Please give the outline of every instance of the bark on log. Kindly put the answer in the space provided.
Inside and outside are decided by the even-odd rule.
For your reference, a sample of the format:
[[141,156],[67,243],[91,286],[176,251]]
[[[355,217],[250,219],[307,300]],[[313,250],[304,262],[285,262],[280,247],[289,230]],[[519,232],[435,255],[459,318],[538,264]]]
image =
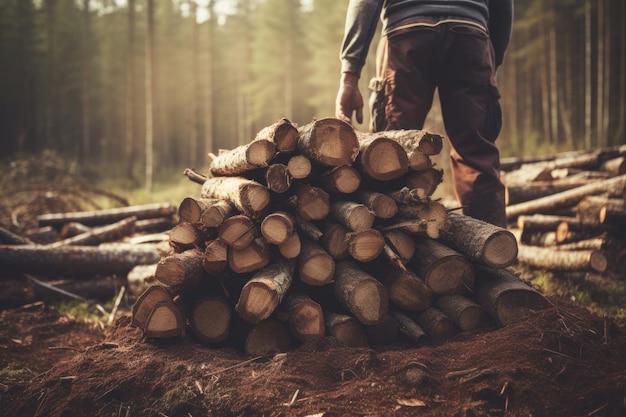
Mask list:
[[477,302],[487,311],[498,325],[504,326],[522,321],[535,311],[546,309],[550,306],[547,300],[536,290],[524,282],[509,269],[494,269],[476,265],[476,279],[475,294]]
[[283,302],[289,318],[289,327],[292,334],[296,339],[303,342],[311,339],[320,338],[325,335],[325,324],[323,310],[320,304],[316,302],[307,295],[303,293],[293,292],[287,296]]
[[267,215],[261,222],[261,233],[270,244],[280,245],[287,241],[296,229],[296,219],[294,215],[288,212],[282,211],[277,211]]
[[336,296],[345,308],[350,312],[362,323],[366,325],[374,324],[382,320],[388,313],[388,294],[386,289],[380,282],[357,266],[354,262],[346,261],[337,262],[334,287]]
[[270,246],[264,238],[257,238],[249,245],[243,249],[228,248],[228,265],[233,272],[238,273],[252,272],[263,268],[269,264],[271,260],[270,250]]
[[238,250],[243,249],[250,245],[257,236],[257,227],[255,222],[250,217],[243,215],[235,215],[226,219],[220,226],[218,230],[218,236],[221,241],[230,247]]
[[422,189],[427,196],[432,196],[443,179],[443,169],[430,168],[409,173],[406,177],[406,186],[410,189]]
[[403,262],[407,262],[414,256],[415,250],[415,242],[413,238],[409,235],[401,231],[389,231],[382,234],[386,242],[395,253],[401,258]]
[[246,321],[255,324],[269,318],[283,299],[293,280],[293,266],[290,262],[284,261],[278,261],[264,268],[258,272],[244,285],[235,308],[240,317]]
[[599,215],[599,219],[601,224],[621,231],[626,229],[626,208],[617,209],[608,206],[604,206],[600,211]]
[[375,277],[383,283],[387,290],[389,298],[394,304],[406,311],[421,311],[425,310],[431,306],[433,301],[433,292],[419,276],[412,272],[392,267],[385,262],[376,261],[370,264],[371,272]]
[[218,227],[222,224],[224,220],[236,214],[236,210],[234,206],[228,202],[224,200],[219,200],[211,199],[216,202],[206,209],[201,213],[200,222],[205,228],[214,228]]
[[417,315],[417,322],[426,332],[429,336],[430,340],[435,344],[440,344],[454,337],[460,330],[455,324],[453,320],[436,307],[431,307]]
[[210,209],[215,205],[219,204],[224,200],[212,199],[197,199],[189,197],[185,197],[181,202],[178,209],[178,213],[180,221],[195,224],[201,223],[201,219],[204,212]]
[[276,153],[276,145],[271,141],[264,139],[259,139],[221,153],[212,160],[209,168],[212,175],[216,177],[221,176],[237,176],[249,171],[260,168],[267,167]]
[[320,184],[327,192],[332,193],[349,194],[358,190],[361,183],[361,177],[358,171],[354,167],[346,165],[336,167],[332,168],[322,173],[320,179]]
[[607,172],[613,176],[616,176],[626,174],[626,157],[622,156],[607,160],[601,164],[600,169]]
[[433,155],[437,155],[442,151],[443,145],[443,137],[439,135],[423,130],[391,130],[387,131],[381,132],[379,134],[385,137],[393,140],[399,143],[405,150],[409,154],[416,151],[422,154],[430,156]]
[[597,237],[606,231],[606,227],[598,222],[591,223],[578,221],[575,219],[569,219],[561,222],[556,229],[556,240],[558,244],[565,243],[569,243],[574,241],[587,239],[593,237]]
[[347,347],[358,348],[362,347],[364,348],[369,347],[369,343],[367,337],[364,326],[355,318],[348,315],[329,312],[324,312],[325,321],[327,332],[336,339],[339,345]]
[[190,327],[194,335],[203,343],[217,343],[225,341],[228,337],[230,333],[231,317],[232,315],[230,306],[223,297],[217,296],[205,296],[195,302],[189,317]]
[[35,243],[29,239],[16,234],[5,228],[0,226],[0,244],[17,245],[32,245]]
[[113,223],[131,217],[136,217],[137,220],[143,219],[167,217],[176,213],[176,207],[168,203],[156,203],[150,204],[89,211],[58,213],[40,215],[37,218],[39,226],[51,226],[60,227],[64,224],[70,222],[77,222],[87,226],[96,226]]
[[[24,237],[31,240],[34,244],[48,244],[58,240],[59,236],[57,230],[51,226],[46,226],[44,227],[39,227],[35,229],[28,230],[24,233]],[[14,243],[6,242],[5,243],[12,244]]]
[[424,330],[417,323],[417,322],[408,316],[394,309],[391,313],[392,317],[396,319],[399,324],[399,331],[403,334],[416,345],[420,346],[424,344],[428,341],[428,336]]
[[608,263],[606,257],[602,252],[595,250],[580,250],[574,251],[554,250],[550,248],[537,247],[526,245],[520,245],[519,248],[518,260],[524,264],[555,271],[594,271],[602,273],[606,271]]
[[296,223],[299,230],[303,236],[307,237],[312,240],[317,241],[323,236],[323,232],[313,223],[304,219],[300,216],[296,214]]
[[376,180],[385,181],[396,179],[408,172],[408,159],[407,152],[400,145],[397,141],[384,137],[384,132],[378,133],[359,133],[357,135],[360,150],[355,165],[366,177]]
[[369,210],[365,205],[349,201],[333,201],[330,205],[330,215],[336,220],[353,231],[358,232],[371,229],[375,219],[374,213]]
[[515,236],[508,230],[465,215],[449,212],[440,231],[440,240],[459,252],[472,261],[494,268],[502,268],[512,265],[516,260],[518,249]]
[[435,300],[435,306],[454,321],[454,322],[462,331],[473,330],[485,324],[486,317],[486,313],[481,306],[465,296],[457,295],[447,295],[439,297]]
[[126,281],[128,285],[128,291],[131,296],[138,297],[150,287],[156,284],[155,271],[156,273],[157,263],[149,265],[137,265],[129,271],[126,277]]
[[417,275],[423,278],[425,283],[432,289],[435,294],[457,294],[472,290],[474,283],[474,266],[462,255],[456,251],[440,242],[427,238],[420,238],[416,240],[416,249],[415,254],[410,263]]
[[506,209],[507,218],[511,219],[523,214],[536,213],[549,213],[561,208],[575,205],[586,196],[600,194],[607,192],[612,193],[622,193],[626,185],[626,175],[622,175],[608,180],[601,181],[552,195],[527,202],[509,206]]
[[203,261],[204,255],[202,251],[195,249],[167,256],[161,259],[157,265],[155,273],[155,278],[162,284],[173,288],[188,287],[199,283],[203,275]]
[[245,342],[245,353],[252,356],[265,356],[288,351],[291,347],[291,342],[288,329],[280,322],[274,319],[268,319],[253,326],[248,335]]
[[298,138],[298,130],[288,119],[282,118],[275,123],[260,130],[255,137],[255,141],[262,140],[267,140],[273,142],[277,151],[285,153],[290,153],[296,149]]
[[149,219],[137,220],[135,224],[135,233],[139,234],[142,233],[157,233],[166,231],[172,228],[176,224],[173,217],[164,217],[162,218],[157,218]]
[[270,194],[268,189],[256,182],[240,177],[215,177],[207,180],[202,186],[201,195],[204,198],[213,198],[222,199],[232,204],[242,213],[254,218],[259,218],[270,202]]
[[382,193],[366,190],[359,190],[351,196],[355,202],[365,205],[368,209],[372,211],[377,218],[384,219],[389,219],[395,216],[398,212],[398,204],[390,197]]
[[440,236],[440,231],[443,226],[448,214],[444,206],[439,202],[430,200],[422,204],[415,204],[411,205],[405,204],[399,204],[398,217],[405,219],[423,221],[424,226],[421,231],[411,232],[414,233],[424,235],[436,239]]
[[32,273],[44,275],[56,275],[75,276],[105,274],[126,274],[136,265],[157,263],[160,258],[159,246],[150,244],[140,245],[115,244],[106,246],[95,247],[87,246],[69,246],[51,249],[38,245],[28,245],[12,246],[0,245],[0,263],[5,271],[13,270],[25,273]]
[[331,166],[352,165],[358,155],[359,149],[358,141],[354,130],[351,125],[338,119],[332,118],[322,118],[324,119],[315,120],[299,128],[298,148],[300,152],[311,160],[325,166]]
[[513,205],[534,200],[539,198],[548,196],[573,189],[596,181],[594,180],[587,180],[582,183],[580,182],[575,183],[571,182],[562,184],[547,181],[526,183],[514,186],[507,186],[506,191],[506,205]]
[[301,250],[298,257],[299,275],[300,280],[307,284],[317,286],[327,284],[331,282],[335,273],[336,264],[331,256],[318,244],[308,239],[301,239]]
[[[522,215],[517,218],[517,227],[522,231],[532,232],[539,231],[555,231],[559,224],[564,221],[573,219],[571,218],[572,217],[555,215],[534,214],[530,215]],[[574,220],[578,221],[578,219],[574,219]]]
[[605,196],[587,196],[578,202],[576,206],[576,215],[581,221],[588,222],[599,222],[601,210],[605,207],[617,210],[626,208],[626,205],[624,199],[612,198]]

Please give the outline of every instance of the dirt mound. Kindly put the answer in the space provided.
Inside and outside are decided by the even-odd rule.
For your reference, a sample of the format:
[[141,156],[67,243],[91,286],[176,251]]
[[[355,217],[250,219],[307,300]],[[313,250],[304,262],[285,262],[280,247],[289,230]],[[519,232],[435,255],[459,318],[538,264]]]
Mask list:
[[0,381],[0,416],[185,416],[189,415],[234,416],[604,416],[624,416],[624,382],[626,378],[626,335],[624,327],[574,306],[556,305],[518,324],[461,335],[439,346],[412,347],[399,344],[371,349],[356,349],[337,346],[332,338],[325,338],[273,357],[247,357],[234,350],[203,347],[186,338],[159,343],[145,339],[126,316],[119,318],[106,334],[94,325],[73,321],[46,306],[6,311],[0,315],[0,345],[3,369]]

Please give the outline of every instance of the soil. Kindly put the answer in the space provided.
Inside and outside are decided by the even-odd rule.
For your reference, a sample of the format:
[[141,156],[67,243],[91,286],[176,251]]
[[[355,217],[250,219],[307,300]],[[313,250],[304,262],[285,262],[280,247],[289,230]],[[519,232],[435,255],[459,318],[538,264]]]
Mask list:
[[249,357],[236,350],[203,346],[186,337],[165,341],[148,340],[131,324],[129,315],[121,315],[108,329],[96,323],[75,320],[42,303],[0,312],[0,416],[7,416],[325,416],[437,416],[470,417],[503,416],[624,416],[626,369],[626,329],[624,324],[594,315],[587,310],[550,299],[554,307],[534,314],[517,324],[462,333],[440,345],[412,346],[403,343],[366,349],[341,347],[330,337],[306,343],[292,350],[269,357]]

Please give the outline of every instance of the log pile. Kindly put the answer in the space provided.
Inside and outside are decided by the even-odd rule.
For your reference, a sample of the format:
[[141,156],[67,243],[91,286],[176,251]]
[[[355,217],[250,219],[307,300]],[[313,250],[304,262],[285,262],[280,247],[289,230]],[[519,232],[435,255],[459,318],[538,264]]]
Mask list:
[[442,178],[441,170],[434,167],[430,157],[440,152],[443,137],[422,131],[398,131],[375,134],[356,132],[350,125],[330,117],[298,127],[284,119],[260,131],[250,143],[212,156],[209,176],[187,169],[184,174],[199,185],[199,195],[185,198],[179,205],[179,222],[168,235],[172,251],[161,259],[154,270],[155,284],[147,288],[134,305],[132,322],[151,338],[166,338],[188,334],[203,344],[236,346],[249,354],[262,355],[285,350],[312,338],[331,335],[344,346],[364,346],[393,342],[402,337],[416,344],[443,342],[459,332],[491,325],[504,326],[548,305],[544,297],[506,268],[517,259],[517,241],[509,231],[445,209],[432,195]]
[[504,178],[508,192],[507,217],[519,243],[519,262],[533,267],[554,271],[586,271],[588,276],[621,277],[626,266],[626,146],[605,148],[590,152],[573,152],[554,155],[548,158],[531,160],[515,159],[503,160]]

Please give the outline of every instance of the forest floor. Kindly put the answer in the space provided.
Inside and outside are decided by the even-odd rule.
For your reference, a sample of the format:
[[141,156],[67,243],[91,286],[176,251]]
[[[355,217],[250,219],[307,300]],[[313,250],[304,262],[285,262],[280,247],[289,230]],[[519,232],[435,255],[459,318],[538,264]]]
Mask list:
[[270,357],[249,357],[235,350],[203,346],[186,337],[165,341],[148,340],[130,322],[130,314],[123,314],[108,328],[94,322],[73,319],[44,302],[0,312],[0,416],[317,416],[447,416],[462,417],[529,416],[596,416],[615,417],[624,415],[626,371],[626,323],[598,316],[582,308],[549,297],[553,307],[536,313],[517,324],[462,333],[442,344],[417,347],[402,343],[365,349],[339,347],[331,337],[307,343],[287,352]]

